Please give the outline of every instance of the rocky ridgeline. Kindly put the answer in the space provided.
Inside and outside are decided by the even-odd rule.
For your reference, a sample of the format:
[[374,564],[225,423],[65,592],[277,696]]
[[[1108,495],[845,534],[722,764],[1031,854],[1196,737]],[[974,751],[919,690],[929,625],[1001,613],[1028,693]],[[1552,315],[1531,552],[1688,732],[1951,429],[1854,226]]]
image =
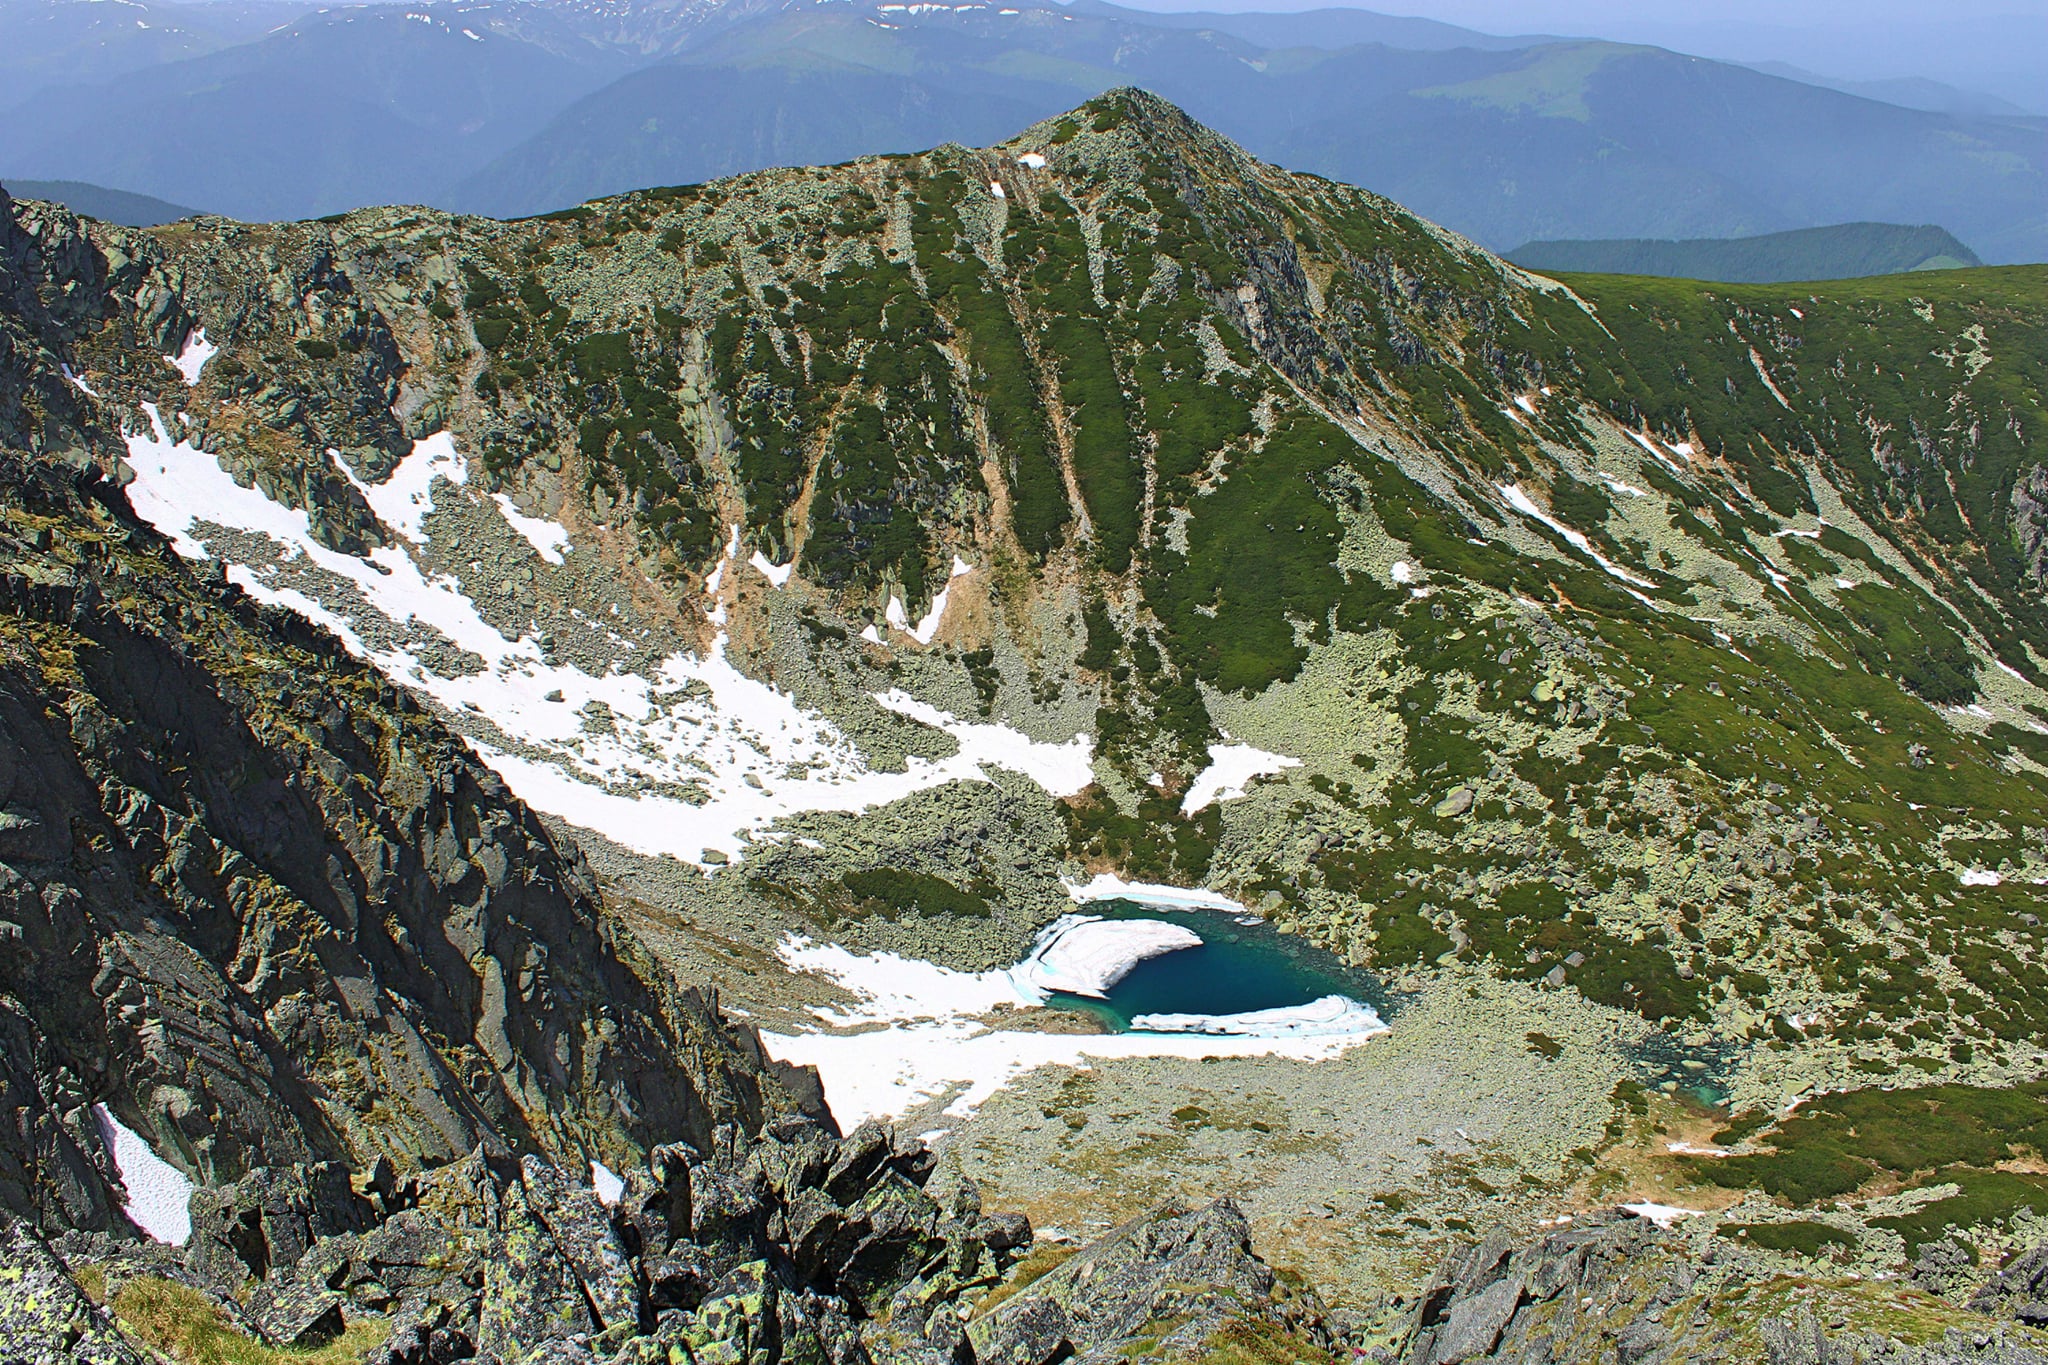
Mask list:
[[[1855,1365],[1872,1360],[1907,1365],[2037,1365],[2048,1360],[2037,1335],[2007,1325],[2048,1319],[2048,1245],[2027,1253],[1983,1285],[1967,1306],[1987,1319],[1963,1329],[1924,1296],[1896,1296],[1882,1284],[1868,1285],[1869,1303],[1856,1304],[1839,1297],[1862,1286],[1837,1284],[1818,1298],[1811,1284],[1776,1275],[1707,1230],[1690,1237],[1617,1212],[1518,1245],[1498,1235],[1451,1257],[1417,1300],[1409,1336],[1398,1358],[1409,1365],[1454,1365],[1458,1362],[1614,1361],[1621,1365],[1767,1361],[1771,1365]],[[1873,1331],[1868,1309],[1889,1297],[1894,1311]]]
[[1163,1212],[1118,1230],[978,1318],[972,1310],[1033,1239],[1022,1215],[985,1215],[971,1183],[934,1197],[931,1151],[870,1123],[841,1141],[807,1120],[787,1120],[752,1139],[722,1127],[702,1151],[683,1143],[661,1147],[608,1207],[593,1189],[538,1158],[497,1159],[478,1152],[421,1176],[397,1179],[386,1166],[353,1178],[338,1165],[264,1169],[193,1198],[193,1237],[181,1251],[80,1233],[46,1241],[19,1223],[9,1233],[0,1285],[0,1359],[138,1364],[149,1357],[77,1285],[89,1269],[117,1309],[133,1286],[168,1281],[204,1295],[211,1310],[247,1336],[280,1347],[318,1347],[365,1319],[389,1328],[367,1365],[444,1365],[467,1360],[561,1364],[603,1358],[625,1365],[864,1365],[868,1362],[1040,1365],[1063,1359],[1121,1359],[1132,1343],[1149,1342],[1168,1358],[1197,1357],[1219,1337],[1270,1334],[1312,1350],[1330,1342],[1316,1303],[1285,1291],[1250,1249],[1244,1218],[1227,1202],[1193,1213]]

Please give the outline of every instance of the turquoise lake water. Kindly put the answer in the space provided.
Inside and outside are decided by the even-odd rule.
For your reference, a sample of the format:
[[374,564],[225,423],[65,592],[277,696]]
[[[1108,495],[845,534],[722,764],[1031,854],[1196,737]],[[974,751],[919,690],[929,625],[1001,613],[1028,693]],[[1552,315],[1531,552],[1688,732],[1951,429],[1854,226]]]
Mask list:
[[1264,922],[1246,924],[1233,914],[1212,910],[1174,910],[1120,900],[1087,905],[1086,912],[1108,919],[1149,919],[1185,926],[1203,938],[1202,946],[1179,950],[1141,962],[1101,1000],[1059,993],[1052,996],[1055,1006],[1092,1013],[1118,1032],[1128,1031],[1133,1017],[1150,1014],[1232,1014],[1305,1004],[1330,995],[1342,995],[1369,1005],[1384,1018],[1390,1018],[1388,995],[1375,977],[1292,935],[1283,935]]

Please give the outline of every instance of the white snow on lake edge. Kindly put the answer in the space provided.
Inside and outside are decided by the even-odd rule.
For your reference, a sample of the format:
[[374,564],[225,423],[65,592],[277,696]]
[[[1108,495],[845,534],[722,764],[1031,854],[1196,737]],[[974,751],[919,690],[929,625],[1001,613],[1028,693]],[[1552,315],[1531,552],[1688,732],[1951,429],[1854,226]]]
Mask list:
[[[919,1104],[955,1091],[944,1113],[962,1119],[1019,1076],[1044,1065],[1086,1069],[1094,1060],[1145,1057],[1275,1057],[1305,1061],[1328,1060],[1388,1029],[1371,1008],[1335,996],[1297,1007],[1232,1016],[1160,1016],[1164,1031],[1077,1035],[991,1028],[979,1017],[1002,1008],[1030,1008],[1045,999],[1030,983],[1032,955],[1010,970],[967,973],[889,953],[866,955],[792,936],[777,951],[785,966],[830,977],[859,998],[847,1009],[812,1011],[834,1027],[868,1027],[860,1033],[762,1033],[763,1042],[777,1061],[818,1067],[828,1105],[843,1128],[870,1118],[897,1119]],[[1062,923],[1066,917],[1040,934],[1040,948]]]
[[102,1138],[111,1152],[125,1192],[124,1210],[130,1220],[157,1242],[180,1247],[190,1238],[189,1199],[196,1186],[182,1171],[162,1160],[142,1137],[124,1125],[103,1103],[92,1106]]
[[1244,915],[1247,909],[1241,902],[1212,890],[1183,888],[1164,884],[1127,881],[1112,873],[1098,873],[1087,883],[1062,882],[1070,898],[1079,905],[1118,899],[1165,908],[1207,908]]

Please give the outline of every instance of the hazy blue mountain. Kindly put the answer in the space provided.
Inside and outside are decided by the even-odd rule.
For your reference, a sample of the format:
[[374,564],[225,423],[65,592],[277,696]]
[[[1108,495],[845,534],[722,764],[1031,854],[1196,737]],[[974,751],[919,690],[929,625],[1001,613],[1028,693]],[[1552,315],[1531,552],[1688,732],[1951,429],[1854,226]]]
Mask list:
[[1502,36],[1423,18],[1383,14],[1356,8],[1331,8],[1292,12],[1227,13],[1208,10],[1153,12],[1112,5],[1102,0],[1077,0],[1068,8],[1074,13],[1119,17],[1163,27],[1208,29],[1238,37],[1266,48],[1312,47],[1333,48],[1370,43],[1421,51],[1469,48],[1484,50],[1513,50],[1555,40],[1539,36]]
[[[951,137],[971,142],[1002,122],[993,103],[1041,116],[1123,83],[1153,88],[1266,158],[1379,190],[1497,249],[1539,238],[1731,237],[1849,221],[1940,220],[1993,261],[2048,258],[2042,127],[2032,120],[1966,118],[1901,107],[1652,47],[1547,41],[1519,48],[1263,47],[1249,37],[1102,4],[1066,8],[1023,0],[1013,7],[922,9],[896,4],[805,6],[733,26],[690,47],[679,60],[692,75],[641,75],[591,95],[457,189],[455,206],[489,212],[538,212],[636,184],[687,183],[750,165],[841,159],[856,150],[852,127],[883,148]],[[810,89],[833,113],[820,119],[788,95]],[[1241,15],[1256,27],[1321,16]]]
[[12,179],[4,183],[7,193],[15,198],[40,200],[62,204],[83,216],[130,227],[149,227],[177,221],[202,212],[146,195],[75,181],[41,181]]
[[1940,81],[1919,77],[1861,80],[1834,77],[1782,62],[1744,63],[1761,72],[1909,108],[1967,116],[2008,117],[2028,117],[2027,109],[1995,94],[1963,88]]
[[1982,261],[1966,245],[1941,227],[1867,223],[1853,223],[1734,239],[1653,240],[1649,239],[1533,241],[1505,254],[1517,264],[1538,271],[1646,275],[1750,283],[1845,279],[1982,265]]
[[569,102],[631,69],[628,55],[582,36],[538,5],[437,6],[429,13],[392,6],[363,7],[307,16],[252,42],[118,78],[45,91],[0,116],[0,163],[17,175],[118,184],[174,200],[199,201],[246,220],[309,216],[370,202],[418,202],[436,199],[458,176],[533,133]]
[[[410,202],[498,214],[539,213],[641,185],[690,183],[763,166],[831,162],[879,149],[982,140],[1120,85],[1142,86],[1173,100],[1267,159],[1377,189],[1493,248],[1548,239],[1727,238],[1854,221],[1939,222],[1993,262],[2048,259],[2048,121],[1917,109],[1659,48],[1579,40],[1492,37],[1449,25],[1343,9],[1294,14],[1155,14],[1098,1],[944,5],[865,0],[823,4],[784,0],[467,0],[421,8],[363,6],[304,15],[257,39],[39,93],[0,113],[0,166],[17,175],[110,184],[247,218],[309,216],[367,203]],[[36,11],[27,0],[0,0],[0,16]]]
[[313,10],[315,5],[276,0],[215,0],[202,4],[141,0],[5,0],[0,5],[0,104],[13,104],[46,87],[102,80],[171,62],[198,57],[259,38],[262,34]]

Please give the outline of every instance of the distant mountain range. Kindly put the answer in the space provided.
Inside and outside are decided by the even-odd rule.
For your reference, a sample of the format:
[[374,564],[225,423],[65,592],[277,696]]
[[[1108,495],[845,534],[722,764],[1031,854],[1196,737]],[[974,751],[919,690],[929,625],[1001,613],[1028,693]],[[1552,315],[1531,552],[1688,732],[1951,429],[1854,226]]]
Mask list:
[[75,181],[47,181],[13,180],[4,187],[12,197],[47,201],[62,204],[83,216],[125,226],[148,227],[174,222],[201,212],[152,197]]
[[1935,226],[1853,223],[1732,239],[1656,240],[1565,240],[1530,242],[1506,254],[1515,263],[1536,271],[1647,275],[1746,283],[1844,279],[1983,265],[1977,255],[1948,231]]
[[1890,103],[1799,79],[1653,48],[1541,36],[1497,37],[1438,23],[1343,9],[1294,14],[1149,14],[1098,1],[934,4],[876,0],[585,0],[545,5],[525,0],[359,6],[297,15],[283,7],[123,3],[119,23],[92,0],[0,0],[0,87],[30,92],[0,115],[0,174],[104,183],[249,219],[309,217],[371,203],[416,203],[500,215],[536,214],[627,189],[956,140],[977,143],[1115,86],[1139,84],[1176,101],[1262,157],[1381,191],[1493,248],[1544,239],[1732,237],[1852,221],[1937,221],[1994,263],[2048,258],[2048,119]]

